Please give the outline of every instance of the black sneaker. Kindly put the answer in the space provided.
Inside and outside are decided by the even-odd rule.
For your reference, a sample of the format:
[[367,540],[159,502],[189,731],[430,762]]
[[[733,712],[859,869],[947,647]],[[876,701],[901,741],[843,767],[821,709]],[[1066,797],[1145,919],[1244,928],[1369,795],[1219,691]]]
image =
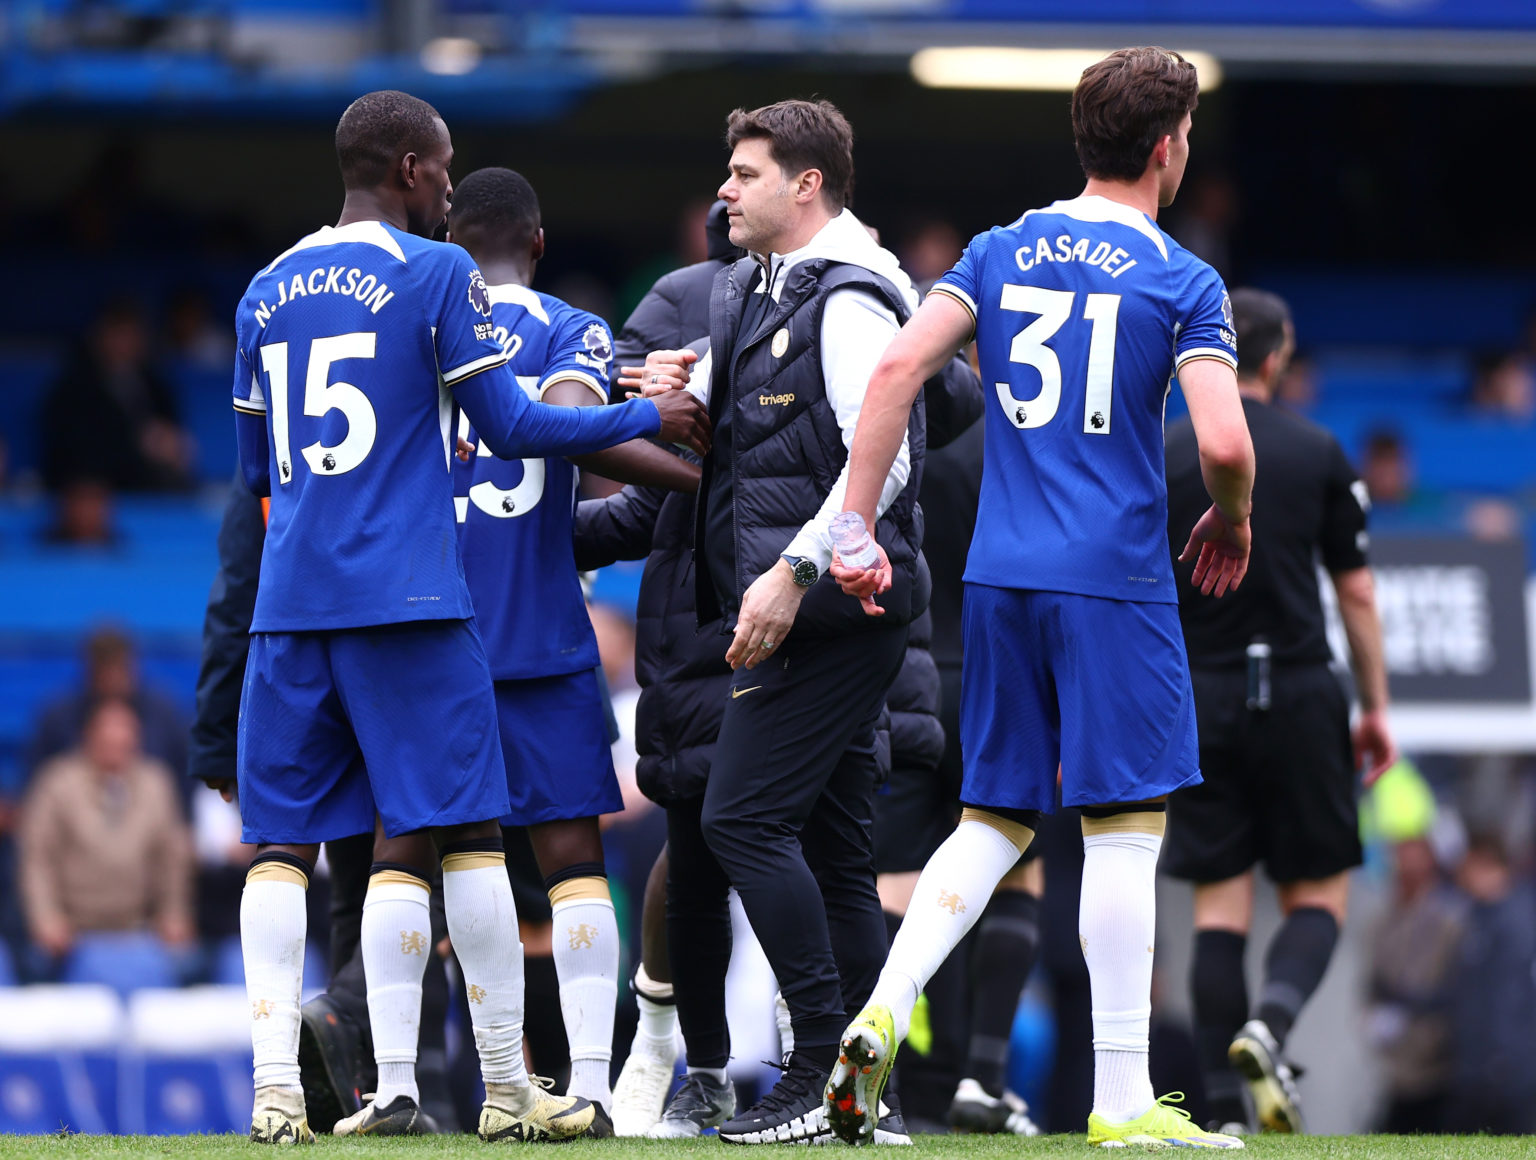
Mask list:
[[718,1133],[722,1141],[735,1144],[799,1143],[812,1144],[832,1137],[823,1106],[825,1085],[831,1066],[816,1063],[798,1051],[789,1056],[787,1063],[779,1065],[784,1073],[771,1091],[749,1109],[720,1126]]
[[363,1104],[358,1074],[361,1051],[361,1035],[355,1025],[327,995],[319,995],[302,1007],[298,1050],[301,1078],[310,1125],[318,1133],[330,1133],[338,1121],[356,1114]]
[[400,1095],[382,1108],[372,1100],[360,1111],[336,1123],[332,1131],[335,1136],[359,1135],[382,1136],[416,1136],[440,1134],[441,1130],[434,1119],[422,1111],[417,1103],[405,1095]]
[[1011,1091],[1005,1090],[1001,1097],[994,1097],[974,1079],[966,1078],[961,1081],[953,1098],[948,1113],[949,1124],[956,1132],[982,1134],[1015,1134],[1025,1136],[1037,1136],[1041,1132],[1028,1115],[1028,1107],[1024,1100]]
[[681,1085],[666,1106],[660,1119],[646,1134],[649,1138],[690,1138],[700,1136],[705,1129],[719,1126],[731,1119],[736,1109],[736,1096],[733,1084],[728,1079],[723,1085],[704,1073],[692,1072],[686,1075]]

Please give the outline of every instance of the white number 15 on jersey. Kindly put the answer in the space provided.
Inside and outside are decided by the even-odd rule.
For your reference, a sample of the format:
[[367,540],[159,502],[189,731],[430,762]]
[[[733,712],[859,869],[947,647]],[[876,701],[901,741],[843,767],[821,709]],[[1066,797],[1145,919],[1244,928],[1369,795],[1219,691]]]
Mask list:
[[[345,381],[329,382],[332,364],[349,359],[374,359],[377,335],[373,332],[357,332],[312,339],[308,353],[303,404],[303,414],[320,419],[333,410],[339,410],[347,421],[347,435],[335,446],[325,446],[319,440],[301,449],[302,456],[314,475],[335,476],[357,468],[372,450],[377,434],[376,412],[366,395],[354,385]],[[279,342],[260,347],[261,364],[269,379],[269,397],[275,453],[281,485],[293,481],[290,441],[288,363],[289,343]]]

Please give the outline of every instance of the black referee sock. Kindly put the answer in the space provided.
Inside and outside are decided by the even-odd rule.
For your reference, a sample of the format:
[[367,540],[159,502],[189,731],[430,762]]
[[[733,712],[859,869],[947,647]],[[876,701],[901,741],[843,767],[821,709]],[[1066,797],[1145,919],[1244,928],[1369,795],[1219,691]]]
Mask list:
[[993,895],[979,923],[972,958],[973,996],[971,1014],[971,1034],[964,1077],[975,1079],[994,1099],[1004,1092],[1012,1026],[1023,989],[1036,960],[1039,941],[1039,899],[1034,895],[1020,890],[1003,890]]
[[1199,930],[1196,936],[1195,951],[1191,969],[1191,989],[1198,1057],[1205,1084],[1209,1118],[1219,1124],[1245,1121],[1246,1113],[1242,1098],[1242,1080],[1228,1062],[1228,1046],[1248,1017],[1248,996],[1244,967],[1246,935],[1226,930]]
[[1300,908],[1287,917],[1273,939],[1266,957],[1266,974],[1256,1017],[1264,1021],[1282,1049],[1300,1011],[1319,985],[1325,973],[1338,938],[1338,922],[1329,911],[1319,908]]

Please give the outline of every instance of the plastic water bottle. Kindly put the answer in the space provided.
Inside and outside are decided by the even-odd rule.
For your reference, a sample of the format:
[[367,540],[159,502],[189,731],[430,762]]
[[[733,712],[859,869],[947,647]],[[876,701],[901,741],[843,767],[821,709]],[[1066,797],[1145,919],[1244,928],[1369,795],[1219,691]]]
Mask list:
[[862,518],[857,512],[845,511],[833,516],[831,523],[831,533],[834,545],[845,566],[857,569],[871,569],[879,564],[879,554]]

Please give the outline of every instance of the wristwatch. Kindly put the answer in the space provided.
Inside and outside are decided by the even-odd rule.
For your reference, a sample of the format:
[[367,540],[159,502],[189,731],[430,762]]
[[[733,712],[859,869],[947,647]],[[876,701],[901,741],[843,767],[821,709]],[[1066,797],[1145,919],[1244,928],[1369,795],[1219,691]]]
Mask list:
[[816,583],[820,576],[820,572],[815,562],[806,557],[784,554],[780,557],[789,564],[792,570],[792,577],[795,584],[803,588],[808,588]]

